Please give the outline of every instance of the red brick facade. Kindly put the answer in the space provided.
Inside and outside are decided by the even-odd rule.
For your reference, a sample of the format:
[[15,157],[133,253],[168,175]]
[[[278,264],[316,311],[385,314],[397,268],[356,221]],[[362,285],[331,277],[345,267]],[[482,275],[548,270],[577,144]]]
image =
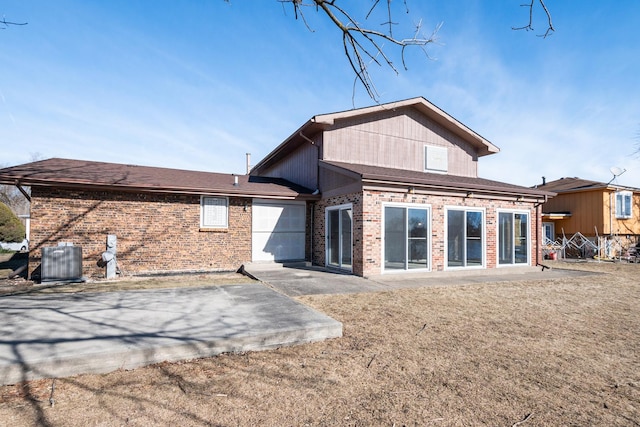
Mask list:
[[228,229],[204,230],[200,228],[200,196],[190,195],[71,190],[33,186],[32,191],[31,244],[30,275],[40,265],[41,247],[55,246],[60,242],[70,242],[83,248],[83,274],[87,277],[104,277],[105,271],[96,264],[105,248],[107,234],[114,234],[117,238],[117,256],[118,266],[124,274],[135,274],[186,271],[232,271],[251,260],[251,199],[239,198],[229,198],[228,209]]
[[[67,190],[33,186],[32,191],[31,245],[30,274],[40,265],[41,247],[55,246],[60,242],[70,242],[83,248],[83,274],[90,278],[104,277],[105,271],[96,264],[105,248],[106,236],[111,233],[117,236],[117,252],[118,266],[124,274],[138,274],[189,271],[228,271],[235,270],[251,260],[251,198],[229,198],[228,229],[200,229],[200,195],[148,194],[106,191]],[[447,207],[464,207],[484,209],[485,268],[496,268],[497,210],[529,211],[531,263],[535,265],[540,223],[532,203],[474,198],[412,194],[389,191],[365,191],[325,199],[310,204],[307,231],[308,259],[319,265],[325,265],[326,256],[325,237],[325,214],[328,207],[351,204],[353,212],[353,274],[367,276],[383,273],[382,253],[383,207],[388,203],[429,207],[431,216],[430,233],[431,254],[430,263],[432,272],[445,270],[445,216]]]
[[539,238],[540,220],[532,203],[490,199],[412,194],[389,191],[365,191],[363,192],[329,198],[316,203],[313,211],[314,217],[314,228],[312,262],[325,266],[325,211],[327,207],[352,203],[353,213],[353,274],[367,276],[381,274],[383,270],[382,251],[383,207],[386,203],[426,205],[430,208],[431,218],[430,233],[431,255],[430,263],[432,272],[445,270],[445,218],[447,207],[466,207],[484,210],[485,268],[497,268],[497,220],[499,211],[529,212],[529,244],[531,264],[535,265],[538,259],[539,253],[537,242]]

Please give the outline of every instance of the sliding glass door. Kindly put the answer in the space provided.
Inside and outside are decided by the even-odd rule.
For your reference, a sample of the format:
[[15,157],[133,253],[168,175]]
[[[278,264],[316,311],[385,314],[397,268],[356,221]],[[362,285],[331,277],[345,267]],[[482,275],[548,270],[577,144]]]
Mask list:
[[480,267],[484,266],[484,212],[479,210],[455,209],[447,209],[447,267]]
[[498,231],[498,261],[499,265],[519,264],[528,264],[529,260],[529,228],[528,213],[512,212],[499,212]]
[[429,212],[428,208],[418,208],[398,206],[386,206],[384,210],[384,270],[391,270],[429,269],[429,243],[428,236]]
[[351,205],[345,205],[327,208],[326,215],[326,251],[327,265],[338,268],[352,270],[352,209]]

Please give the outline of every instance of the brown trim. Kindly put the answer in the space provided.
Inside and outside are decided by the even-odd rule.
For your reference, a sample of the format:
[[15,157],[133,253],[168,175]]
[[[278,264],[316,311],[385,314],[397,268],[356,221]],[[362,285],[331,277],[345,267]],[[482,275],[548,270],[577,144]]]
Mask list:
[[228,227],[213,228],[211,227],[202,227],[198,229],[201,232],[213,232],[224,233],[228,233],[229,231]]

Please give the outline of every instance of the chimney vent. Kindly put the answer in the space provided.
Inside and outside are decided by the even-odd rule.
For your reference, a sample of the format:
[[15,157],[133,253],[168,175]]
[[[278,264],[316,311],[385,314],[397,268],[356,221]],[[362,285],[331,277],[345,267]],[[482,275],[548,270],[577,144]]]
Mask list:
[[542,185],[546,185],[546,177],[544,176],[542,176]]
[[232,185],[237,186],[238,186],[238,177],[237,175],[233,175],[234,177],[234,184]]

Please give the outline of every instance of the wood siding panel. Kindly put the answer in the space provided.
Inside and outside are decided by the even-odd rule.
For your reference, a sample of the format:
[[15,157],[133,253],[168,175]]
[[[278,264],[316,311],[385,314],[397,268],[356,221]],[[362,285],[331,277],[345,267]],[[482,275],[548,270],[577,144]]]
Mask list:
[[448,147],[448,173],[453,175],[477,177],[477,154],[474,148],[463,139],[433,122],[412,108],[395,111],[385,111],[365,118],[357,117],[339,122],[333,129],[326,131],[324,137],[323,156],[324,160],[344,162],[418,171],[424,171],[424,145]]
[[560,212],[570,212],[572,217],[556,222],[556,234],[561,235],[563,228],[566,235],[569,236],[578,232],[588,236],[594,236],[596,227],[599,235],[609,234],[608,201],[608,195],[601,191],[584,192],[560,194],[546,202],[543,207],[543,212],[547,213]]
[[311,189],[318,188],[317,170],[318,158],[318,145],[309,142],[299,147],[291,153],[284,159],[278,162],[269,169],[259,175],[270,177],[283,178],[295,183]]
[[361,191],[362,187],[361,181],[332,170],[324,169],[320,169],[320,189],[324,197],[332,197],[345,194]]

